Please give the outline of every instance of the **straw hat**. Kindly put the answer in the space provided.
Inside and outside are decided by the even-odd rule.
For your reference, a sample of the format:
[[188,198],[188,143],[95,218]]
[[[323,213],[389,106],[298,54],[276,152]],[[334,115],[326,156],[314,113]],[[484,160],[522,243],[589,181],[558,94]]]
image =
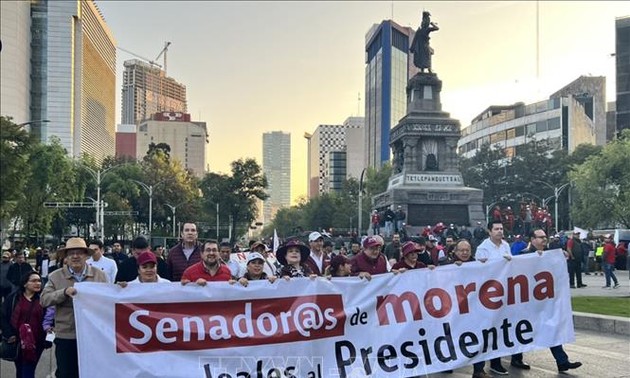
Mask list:
[[83,250],[90,256],[95,252],[88,248],[84,239],[78,237],[74,237],[67,240],[65,247],[57,250],[56,253],[61,259],[65,258],[66,254],[68,250],[73,250],[78,249]]

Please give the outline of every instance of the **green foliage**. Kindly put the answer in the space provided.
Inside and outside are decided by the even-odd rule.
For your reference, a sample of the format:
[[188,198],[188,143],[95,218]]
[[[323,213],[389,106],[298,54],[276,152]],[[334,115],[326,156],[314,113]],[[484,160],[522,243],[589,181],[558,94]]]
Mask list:
[[[569,181],[568,172],[571,166],[582,163],[589,156],[599,152],[602,148],[590,145],[581,145],[569,156],[565,150],[559,150],[549,153],[552,147],[547,140],[538,141],[534,139],[519,147],[518,153],[511,157],[505,156],[505,151],[501,145],[491,146],[487,144],[482,145],[477,154],[471,158],[460,158],[460,167],[466,186],[484,189],[484,204],[488,205],[497,202],[503,206],[512,206],[517,208],[521,203],[533,201],[540,206],[544,199],[548,199],[554,195],[554,188],[560,187]],[[558,202],[559,227],[564,229],[569,227],[568,189],[560,194]],[[548,200],[548,204],[551,208],[555,201]]]
[[29,173],[27,162],[29,154],[36,142],[34,138],[24,128],[13,123],[10,117],[0,116],[0,220],[4,220],[11,216],[18,200],[23,199],[23,188]]
[[17,215],[22,221],[27,235],[36,234],[44,234],[49,232],[53,216],[60,210],[52,209],[47,209],[43,207],[44,202],[57,201],[66,201],[71,200],[75,197],[77,190],[75,183],[76,177],[72,168],[72,164],[58,138],[52,138],[51,143],[47,145],[39,144],[34,147],[27,161],[28,166],[31,172],[25,184],[24,191],[29,194],[17,203]]
[[[358,222],[358,207],[359,181],[355,178],[350,178],[344,182],[342,191],[335,193],[326,193],[309,200],[304,199],[296,206],[279,210],[271,223],[265,226],[263,234],[272,235],[274,228],[280,237],[295,235],[301,230],[326,230],[349,231],[356,230]],[[391,164],[386,164],[380,170],[369,168],[365,170],[363,188],[363,202],[362,206],[363,218],[363,229],[367,228],[371,206],[371,199],[374,195],[384,192],[387,188],[389,178],[392,172]]]
[[618,225],[630,229],[630,130],[624,130],[619,139],[613,141],[604,147],[599,154],[592,155],[581,164],[575,166],[569,175],[575,186],[574,205],[571,210],[575,223],[583,227],[604,227],[609,226],[613,227]]
[[[219,220],[224,225],[227,218],[231,221],[232,233],[232,243],[236,240],[237,235],[241,235],[245,233],[256,216],[257,212],[257,202],[268,198],[266,191],[268,184],[261,168],[254,159],[240,159],[231,163],[231,175],[215,173],[207,173],[201,181],[200,186],[203,196],[203,208],[207,214],[216,214],[216,204],[219,204]],[[228,233],[221,229],[221,236],[225,237]]]

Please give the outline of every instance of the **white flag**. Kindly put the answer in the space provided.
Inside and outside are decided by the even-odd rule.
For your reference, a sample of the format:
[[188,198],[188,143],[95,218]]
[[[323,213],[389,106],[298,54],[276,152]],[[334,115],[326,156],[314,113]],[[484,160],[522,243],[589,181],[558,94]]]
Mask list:
[[279,243],[280,244],[276,229],[274,229],[273,245],[273,249],[274,255],[279,247]]

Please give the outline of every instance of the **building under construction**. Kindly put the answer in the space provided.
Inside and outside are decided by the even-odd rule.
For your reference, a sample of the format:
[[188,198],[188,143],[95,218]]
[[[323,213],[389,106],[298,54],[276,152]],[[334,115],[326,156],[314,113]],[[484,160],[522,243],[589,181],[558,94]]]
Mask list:
[[142,121],[150,118],[152,114],[160,112],[178,112],[187,113],[186,86],[167,76],[165,72],[154,64],[146,63],[140,60],[132,59],[124,62],[125,70],[123,74],[122,97],[122,109],[121,120],[123,124],[137,124]]

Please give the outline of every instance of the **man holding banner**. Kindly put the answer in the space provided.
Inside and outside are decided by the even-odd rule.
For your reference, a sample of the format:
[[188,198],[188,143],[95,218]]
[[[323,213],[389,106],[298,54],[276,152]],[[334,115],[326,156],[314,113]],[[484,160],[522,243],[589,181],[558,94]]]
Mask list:
[[190,266],[183,272],[181,280],[182,285],[193,282],[200,286],[205,286],[207,282],[220,281],[229,281],[231,278],[231,273],[229,268],[221,260],[217,241],[213,240],[209,240],[204,243],[201,255],[201,261]]
[[55,341],[56,347],[55,352],[57,367],[56,377],[68,378],[79,377],[78,355],[77,348],[77,335],[75,324],[73,299],[78,292],[74,287],[75,283],[86,282],[108,282],[107,276],[101,269],[93,267],[87,264],[88,257],[93,254],[93,250],[89,249],[82,238],[69,238],[65,247],[57,251],[57,256],[62,260],[67,257],[67,264],[50,274],[49,280],[43,290],[40,301],[43,307],[55,306],[55,329],[56,337]]
[[[549,348],[555,360],[559,371],[563,372],[571,369],[575,369],[581,366],[582,362],[570,362],[568,356],[564,350],[562,345],[560,345]],[[542,256],[547,246],[547,237],[544,230],[540,229],[536,229],[530,236],[530,246],[522,251],[521,254],[533,253],[535,252]],[[518,367],[519,363],[522,366],[528,366],[524,369],[529,369],[529,365],[524,363],[522,353],[519,353],[512,356],[511,364]]]

